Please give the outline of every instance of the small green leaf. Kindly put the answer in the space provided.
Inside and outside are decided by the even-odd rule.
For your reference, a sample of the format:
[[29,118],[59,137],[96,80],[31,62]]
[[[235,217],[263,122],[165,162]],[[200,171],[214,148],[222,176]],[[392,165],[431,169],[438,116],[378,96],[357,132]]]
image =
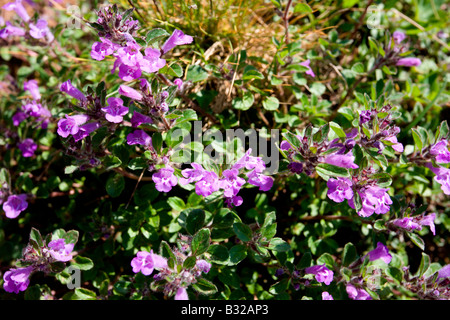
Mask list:
[[411,232],[407,232],[407,234],[413,243],[419,247],[422,251],[425,249],[425,245],[424,241],[420,236],[416,234]]
[[193,209],[188,212],[186,220],[186,230],[192,235],[194,234],[202,228],[205,222],[205,214],[204,210],[198,209]]
[[267,248],[273,251],[280,252],[285,252],[290,250],[291,248],[289,244],[281,238],[276,237],[271,239]]
[[347,243],[344,248],[342,255],[342,263],[344,266],[348,266],[358,258],[356,247],[351,243]]
[[319,163],[316,167],[317,172],[327,176],[345,177],[349,177],[349,173],[347,169],[345,168],[326,163]]
[[186,75],[186,81],[199,82],[205,80],[209,77],[209,73],[202,67],[198,65],[192,65],[188,67]]
[[234,265],[235,264],[237,264],[247,257],[247,246],[243,245],[234,245],[229,251],[230,263]]
[[119,174],[113,174],[113,175],[109,177],[106,183],[106,190],[109,195],[114,198],[120,196],[125,187],[125,180],[123,176]]
[[233,229],[238,238],[242,241],[247,242],[251,240],[253,236],[253,233],[249,226],[246,225],[240,222],[237,222],[233,224]]
[[278,109],[279,107],[279,100],[275,97],[267,97],[267,98],[263,100],[263,108],[269,111],[273,111]]
[[199,230],[199,232],[193,237],[191,245],[193,255],[199,255],[207,251],[209,247],[210,243],[210,230],[206,228]]
[[232,100],[232,104],[234,108],[240,110],[245,111],[249,109],[253,104],[254,102],[254,98],[253,94],[249,91],[248,91],[244,93],[242,97],[237,97]]
[[228,249],[224,245],[214,244],[209,247],[207,252],[210,254],[210,261],[215,263],[218,264],[224,264],[228,262],[229,258],[229,254]]
[[418,271],[417,277],[418,275],[419,279],[421,277],[426,273],[430,266],[431,262],[430,256],[423,252],[422,253],[422,257]]
[[167,36],[171,36],[170,35],[166,30],[160,28],[156,28],[151,30],[147,33],[146,38],[147,43],[151,44],[152,43],[160,40]]
[[186,269],[191,269],[191,268],[195,267],[197,259],[196,260],[196,256],[189,256],[191,257],[186,258],[183,264],[183,268]]
[[71,265],[76,267],[81,270],[89,270],[93,268],[94,264],[92,260],[90,258],[84,257],[78,255],[74,257],[72,263],[71,261]]
[[192,288],[196,291],[201,294],[207,295],[211,295],[217,292],[218,290],[216,286],[211,282],[210,281],[205,279],[206,278],[199,278],[196,283],[192,285]]
[[295,5],[294,9],[294,13],[300,13],[302,14],[307,13],[311,13],[313,12],[311,8],[308,4],[304,3],[299,3]]

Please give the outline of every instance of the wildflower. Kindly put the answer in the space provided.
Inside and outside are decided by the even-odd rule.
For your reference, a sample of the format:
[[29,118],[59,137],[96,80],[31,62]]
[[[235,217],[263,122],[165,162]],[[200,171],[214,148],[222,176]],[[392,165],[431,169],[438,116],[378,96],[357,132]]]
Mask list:
[[272,177],[266,176],[260,173],[258,173],[256,169],[247,174],[248,179],[248,183],[249,183],[258,187],[260,191],[268,191],[272,188],[273,184],[274,181]]
[[11,269],[4,274],[3,278],[4,282],[3,286],[5,291],[18,294],[21,291],[25,291],[27,288],[30,282],[29,278],[34,269],[32,265],[27,267],[15,269]]
[[392,136],[384,139],[385,140],[390,142],[394,144],[390,146],[396,151],[400,153],[404,151],[404,148],[402,144],[397,141],[397,137],[396,136]]
[[181,287],[179,288],[178,288],[174,299],[177,300],[189,300],[188,294],[187,293],[186,288],[182,287]]
[[234,169],[238,169],[245,168],[249,170],[255,169],[257,173],[262,173],[265,169],[265,164],[261,157],[257,157],[251,156],[252,149],[248,149],[244,156],[239,159],[233,166]]
[[132,67],[138,66],[143,57],[142,53],[140,51],[141,48],[137,43],[133,42],[127,42],[125,46],[118,49],[115,55],[119,58],[121,63],[126,65]]
[[16,27],[12,25],[8,20],[6,23],[6,27],[0,30],[0,38],[5,39],[9,37],[10,36],[23,36],[26,34],[25,30],[19,27]]
[[437,163],[450,163],[450,153],[447,146],[448,142],[448,141],[444,139],[434,144],[430,149],[430,154],[434,155]]
[[17,218],[19,214],[23,211],[27,209],[28,205],[27,200],[26,202],[27,196],[26,194],[20,194],[18,195],[10,195],[7,200],[7,201],[3,203],[3,209],[5,213],[6,216],[11,219]]
[[211,268],[211,264],[206,261],[206,260],[201,259],[196,261],[196,267],[202,272],[207,273],[209,272]]
[[395,44],[397,44],[397,45],[403,41],[406,37],[406,36],[403,32],[397,31],[396,30],[393,34],[392,38],[393,38]]
[[23,157],[31,157],[33,156],[35,151],[37,148],[37,144],[35,144],[33,140],[29,138],[28,138],[24,140],[18,145],[19,148],[22,152]]
[[140,272],[147,276],[153,273],[154,269],[160,269],[167,268],[167,260],[163,257],[153,253],[153,250],[151,250],[150,253],[146,251],[139,251],[136,256],[136,257],[132,259],[131,264],[134,273]]
[[150,136],[144,131],[142,130],[137,130],[127,135],[127,144],[129,145],[133,145],[137,144],[142,145],[147,148],[150,148],[152,145],[152,140]]
[[16,13],[23,21],[27,22],[31,19],[30,18],[25,8],[22,4],[22,0],[15,0],[15,2],[11,2],[4,5],[2,8],[8,11],[10,11],[14,10]]
[[365,256],[369,256],[369,260],[372,261],[380,259],[384,261],[387,265],[388,264],[390,263],[392,259],[392,255],[390,254],[388,249],[385,245],[378,241],[376,249],[372,250]]
[[318,282],[322,282],[328,285],[332,282],[334,273],[330,270],[324,264],[322,265],[316,265],[305,269],[305,273],[310,274],[315,274],[315,278]]
[[352,153],[349,153],[345,154],[331,154],[325,157],[323,161],[326,163],[345,168],[348,168],[355,169],[360,167],[358,165],[354,163],[355,158]]
[[38,86],[37,81],[33,79],[34,80],[25,81],[24,84],[24,90],[29,91],[30,91],[31,94],[34,100],[39,100],[41,99],[41,95],[40,95]]
[[414,217],[406,217],[398,219],[392,220],[392,224],[408,231],[418,230],[422,230],[422,227],[425,225],[429,226],[431,231],[432,231],[433,235],[435,235],[435,227],[434,222],[436,215],[437,214],[433,213],[427,216],[421,215]]
[[177,85],[178,89],[178,90],[182,90],[183,84],[183,83],[182,79],[178,78],[173,81],[174,85]]
[[30,34],[33,38],[37,39],[41,39],[42,38],[47,37],[47,41],[49,42],[53,41],[54,37],[49,28],[48,29],[48,24],[46,20],[44,19],[38,19],[37,24],[29,23],[30,30]]
[[144,52],[145,54],[144,58],[140,61],[140,66],[143,71],[147,73],[153,73],[164,67],[166,64],[166,60],[160,58],[161,54],[160,50],[155,49],[151,48],[146,48]]
[[149,124],[153,123],[153,121],[151,117],[144,115],[136,111],[135,110],[130,120],[133,128],[134,127],[135,128],[144,123]]
[[[366,187],[358,192],[361,197],[362,203],[362,209],[357,213],[362,217],[366,217],[370,216],[374,213],[379,214],[383,214],[389,212],[390,208],[389,205],[393,203],[388,193],[386,192],[390,189],[381,188],[377,186],[373,185],[373,186]],[[349,203],[352,208],[355,208],[352,205],[352,199]]]
[[64,239],[55,239],[57,240],[53,240],[48,243],[49,251],[48,251],[54,259],[58,261],[65,262],[70,261],[72,258],[72,252],[74,247],[73,243],[66,244]]
[[445,278],[449,278],[450,276],[450,264],[447,264],[438,271],[438,278],[436,279]]
[[84,94],[79,90],[72,85],[70,80],[67,80],[67,81],[61,84],[60,89],[61,91],[66,93],[80,101],[85,101],[87,100]]
[[190,44],[193,40],[193,36],[186,35],[180,30],[174,30],[172,34],[166,41],[161,48],[162,53],[164,54],[178,45]]
[[80,126],[84,124],[85,122],[89,120],[89,116],[85,115],[75,115],[73,116],[65,115],[65,120],[64,118],[59,120],[58,122],[58,126],[57,133],[61,136],[65,138],[69,136],[69,135],[73,135],[77,134],[80,129]]
[[322,291],[322,300],[334,300],[333,298],[328,292],[324,291],[323,293]]
[[169,167],[165,168],[162,168],[156,173],[152,175],[152,179],[155,184],[156,189],[161,192],[169,192],[172,188],[174,186],[178,183],[178,181],[177,177],[173,174],[174,170],[173,168]]
[[311,68],[310,67],[310,60],[308,59],[304,61],[305,62],[300,63],[300,65],[308,68],[308,69],[305,73],[311,76],[311,77],[315,77],[315,75]]
[[195,189],[197,194],[206,197],[219,190],[219,184],[218,177],[216,173],[211,171],[205,171],[205,172],[201,180],[198,181],[195,185]]
[[352,184],[351,180],[346,178],[338,177],[337,179],[331,178],[327,181],[328,192],[327,193],[328,197],[332,200],[339,203],[344,201],[344,199],[348,199],[349,200],[353,198],[353,195]]
[[407,66],[405,67],[420,66],[421,64],[421,60],[417,58],[411,57],[407,57],[409,58],[401,58],[396,62],[396,66]]
[[130,98],[134,100],[142,100],[143,96],[143,95],[134,89],[128,86],[124,85],[120,85],[119,88],[118,92],[119,94]]
[[192,169],[185,169],[181,171],[181,175],[182,174],[184,178],[180,178],[180,181],[179,179],[181,185],[185,185],[194,182],[201,180],[206,171],[200,164],[196,163],[191,163]]
[[236,196],[241,188],[245,183],[245,179],[238,177],[239,171],[236,169],[229,169],[223,171],[221,179],[219,182],[220,184],[220,189],[221,187],[224,191],[224,196],[228,198],[230,198]]
[[101,42],[96,42],[92,45],[91,50],[91,57],[96,60],[99,61],[104,60],[106,56],[111,55],[114,53],[117,48],[117,45],[113,44],[110,40],[106,39],[107,38],[100,37]]
[[83,139],[88,136],[94,131],[98,129],[101,126],[99,122],[92,122],[83,125],[79,127],[79,129],[77,133],[73,135],[74,141],[76,142]]
[[108,98],[107,102],[108,106],[104,108],[100,109],[105,112],[105,118],[110,122],[115,123],[119,123],[123,121],[123,116],[127,114],[129,110],[128,108],[123,105],[123,100],[119,98],[115,98],[111,97],[112,98]]
[[427,163],[426,166],[427,167],[435,174],[434,180],[440,184],[441,185],[441,189],[446,195],[450,195],[450,169],[445,168],[440,166],[438,167],[433,167],[432,163]]
[[346,289],[347,292],[350,299],[355,300],[372,300],[371,296],[363,289],[359,289],[355,287],[355,286],[351,284],[347,284]]

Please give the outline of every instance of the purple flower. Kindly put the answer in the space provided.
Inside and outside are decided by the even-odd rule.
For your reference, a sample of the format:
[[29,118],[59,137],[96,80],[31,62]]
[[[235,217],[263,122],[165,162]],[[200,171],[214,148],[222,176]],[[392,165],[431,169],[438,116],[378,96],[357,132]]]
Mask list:
[[66,244],[64,239],[57,239],[49,242],[48,247],[49,247],[49,251],[48,251],[54,259],[58,261],[65,262],[70,261],[72,258],[72,252],[74,247],[73,243]]
[[193,36],[186,35],[180,30],[174,30],[172,34],[166,41],[161,48],[161,50],[164,54],[166,53],[173,48],[178,45],[190,44],[193,40]]
[[134,100],[142,100],[143,97],[141,93],[130,87],[125,85],[120,85],[119,88],[118,93],[122,95],[130,98]]
[[322,282],[328,285],[332,282],[334,273],[330,270],[324,264],[322,265],[316,265],[305,269],[305,273],[310,274],[315,274],[315,278],[318,282]]
[[94,131],[98,129],[101,126],[99,122],[92,122],[83,125],[79,127],[79,129],[77,133],[73,135],[74,141],[76,142],[83,139],[88,136]]
[[[119,72],[118,74],[121,79],[125,81],[131,81],[141,77],[142,73],[141,68],[138,66],[129,66],[124,64],[120,64],[119,67]],[[116,69],[113,69],[113,73],[114,71]]]
[[178,90],[182,90],[183,84],[183,83],[182,79],[178,78],[174,80],[173,83],[175,85],[177,85],[178,89]]
[[378,241],[376,249],[372,250],[365,256],[369,256],[369,260],[372,261],[380,259],[384,261],[387,265],[388,264],[390,263],[392,259],[392,255],[390,254],[388,249],[385,245]]
[[447,146],[448,142],[444,139],[434,144],[430,149],[430,154],[434,155],[437,163],[450,163],[450,153]]
[[233,166],[234,169],[238,169],[239,171],[242,167],[248,170],[256,169],[254,170],[258,173],[260,173],[264,171],[266,166],[262,158],[258,157],[251,156],[252,149],[251,148],[247,150],[247,151]]
[[383,139],[388,141],[394,144],[390,146],[396,151],[402,153],[404,150],[404,148],[402,144],[397,141],[397,137],[396,136],[393,136]]
[[25,30],[19,27],[16,27],[12,25],[8,20],[6,23],[6,27],[1,30],[0,31],[0,38],[5,39],[9,37],[10,36],[23,36],[26,34]]
[[371,296],[363,289],[359,289],[355,287],[355,286],[351,284],[347,284],[346,289],[347,292],[350,299],[355,300],[372,300]]
[[26,113],[22,112],[18,111],[20,112],[15,113],[12,118],[13,124],[15,126],[17,126],[26,119],[28,118],[28,115]]
[[406,37],[406,36],[403,32],[397,31],[396,30],[393,34],[392,38],[393,38],[395,44],[398,44],[402,42]]
[[237,169],[229,169],[223,171],[221,179],[219,182],[220,184],[220,188],[224,190],[224,196],[228,198],[230,198],[236,196],[239,191],[244,184],[245,184],[245,180],[241,178],[238,176],[239,172]]
[[268,191],[272,188],[273,184],[274,181],[272,177],[266,176],[260,173],[258,173],[256,169],[247,174],[248,179],[248,183],[249,183],[258,187],[260,191]]
[[333,298],[328,292],[324,291],[323,293],[322,291],[322,300],[334,300]]
[[42,19],[39,19],[36,24],[30,23],[29,24],[30,30],[29,32],[32,37],[36,39],[40,39],[46,37],[47,37],[47,41],[49,42],[53,41],[54,37],[49,28],[48,29],[48,24],[46,20]]
[[426,166],[427,167],[435,174],[434,180],[440,184],[441,184],[441,189],[446,195],[450,195],[450,169],[445,168],[440,166],[438,167],[433,167],[431,163],[427,163]]
[[19,148],[22,152],[23,157],[32,157],[37,148],[37,144],[35,144],[33,140],[29,138],[28,138],[24,140],[18,145]]
[[36,80],[32,79],[34,80],[25,81],[24,84],[24,90],[29,91],[30,91],[31,94],[34,100],[40,100],[41,98],[38,85]]
[[328,197],[332,200],[339,203],[344,201],[344,199],[348,199],[349,200],[353,198],[352,182],[351,180],[346,178],[338,177],[337,179],[331,178],[327,181],[328,192],[327,193]]
[[449,278],[450,276],[450,264],[447,264],[438,271],[438,278],[436,279],[445,278]]
[[125,65],[132,67],[139,66],[140,61],[143,59],[143,55],[140,51],[141,48],[137,43],[133,42],[127,42],[126,46],[122,47],[118,49],[115,55],[120,58],[120,62]]
[[5,213],[6,216],[11,219],[17,218],[20,213],[26,209],[27,209],[28,205],[27,200],[26,202],[27,196],[26,194],[20,194],[18,195],[10,195],[7,200],[7,201],[3,203],[3,209]]
[[243,198],[240,196],[232,196],[234,197],[226,198],[225,200],[225,204],[230,208],[240,206],[243,202]]
[[186,289],[183,287],[179,287],[181,288],[178,288],[174,299],[177,300],[189,300],[189,298]]
[[150,136],[144,131],[142,130],[137,130],[127,135],[127,144],[129,145],[133,145],[137,144],[142,145],[147,148],[150,148],[152,145],[152,140]]
[[398,219],[394,219],[391,223],[398,227],[399,227],[408,231],[418,230],[422,230],[423,225],[424,226],[429,226],[432,233],[435,235],[435,226],[434,221],[436,217],[436,213],[432,213],[426,216],[422,215],[421,215],[413,217],[406,217]]
[[209,272],[211,268],[211,264],[206,261],[206,260],[201,259],[196,261],[196,267],[202,272],[207,273]]
[[177,177],[173,174],[174,170],[172,167],[162,168],[156,173],[152,175],[152,179],[155,184],[156,189],[160,192],[169,192],[172,188],[173,186],[177,185],[178,181]]
[[299,174],[303,172],[303,164],[299,162],[290,162],[288,165],[288,171],[289,169],[292,173],[296,173]]
[[132,127],[134,127],[135,128],[144,123],[147,124],[152,124],[153,122],[152,118],[148,116],[142,114],[136,111],[134,111],[130,121],[131,121]]
[[180,178],[179,180],[181,185],[185,185],[194,182],[201,180],[206,172],[206,171],[200,164],[196,163],[191,163],[192,169],[185,169],[181,171],[181,175],[182,174],[184,178]]
[[300,64],[300,65],[308,68],[308,69],[305,73],[311,76],[311,77],[315,77],[315,75],[311,68],[310,67],[310,61],[308,58],[307,60],[301,63]]
[[27,288],[30,282],[29,278],[34,269],[32,265],[27,267],[15,269],[11,269],[4,274],[3,278],[4,282],[3,286],[5,291],[18,294],[21,291],[25,291]]
[[89,120],[89,116],[85,115],[77,115],[71,116],[65,115],[65,118],[59,120],[58,123],[58,128],[57,133],[61,136],[65,138],[69,136],[69,135],[73,135],[77,134],[80,129],[80,126],[84,124],[85,122]]
[[[388,193],[387,194],[388,189],[381,188],[377,186],[369,186],[358,191],[362,201],[362,209],[357,213],[362,217],[369,217],[374,213],[378,214],[382,214],[387,213],[390,209],[389,205],[393,203]],[[355,208],[354,203],[352,198],[349,202],[350,207]]]
[[16,13],[23,21],[27,22],[31,19],[30,18],[26,10],[22,4],[22,0],[15,0],[15,2],[13,2],[5,4],[2,8],[8,11],[10,11],[14,10]]
[[360,113],[360,124],[363,124],[371,120],[372,115],[372,111],[370,110],[362,110]]
[[145,52],[145,56],[144,56],[143,60],[140,61],[140,66],[142,70],[143,71],[147,73],[153,73],[164,67],[166,64],[166,60],[160,58],[161,54],[160,50],[151,48],[147,48],[144,52]]
[[87,100],[85,96],[81,91],[76,88],[71,84],[71,80],[67,80],[67,81],[61,84],[60,89],[61,91],[66,93],[80,101],[85,101]]
[[96,60],[100,61],[104,59],[105,59],[105,57],[114,53],[116,49],[116,45],[111,42],[111,41],[105,38],[100,37],[101,42],[96,42],[92,45],[91,50],[91,57]]
[[354,163],[355,158],[352,153],[348,153],[346,154],[331,154],[325,157],[324,162],[330,164],[341,167],[355,169],[360,167],[358,165]]
[[420,66],[421,64],[421,60],[417,58],[411,57],[407,57],[409,58],[403,58],[399,59],[396,63],[396,66],[407,66],[405,67]]
[[219,190],[219,182],[218,177],[216,173],[211,171],[205,171],[202,178],[195,185],[195,189],[197,194],[206,197]]
[[151,249],[150,253],[146,251],[139,251],[136,256],[136,257],[132,259],[131,264],[134,273],[140,272],[147,276],[153,273],[154,269],[158,269],[156,270],[167,268],[167,260],[163,257],[153,253]]
[[107,107],[100,109],[105,112],[106,112],[105,118],[110,122],[115,123],[119,123],[123,121],[123,116],[127,114],[129,110],[127,107],[123,106],[123,100],[119,98],[115,98],[111,97],[112,98],[108,98],[107,102],[108,106]]

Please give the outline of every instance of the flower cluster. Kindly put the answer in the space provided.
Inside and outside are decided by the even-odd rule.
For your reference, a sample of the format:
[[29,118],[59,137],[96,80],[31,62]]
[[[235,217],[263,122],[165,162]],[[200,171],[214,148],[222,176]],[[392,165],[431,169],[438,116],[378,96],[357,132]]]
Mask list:
[[153,249],[149,252],[145,251],[139,251],[131,262],[132,269],[134,273],[141,273],[147,276],[151,275],[155,271],[159,272],[153,275],[153,282],[152,287],[154,291],[162,291],[166,297],[174,297],[175,300],[189,300],[187,289],[190,285],[195,285],[203,273],[208,273],[211,268],[211,264],[205,260],[196,258],[193,267],[185,268],[185,260],[192,257],[188,251],[189,246],[183,246],[187,250],[183,250],[176,248],[172,249],[172,257],[169,264],[168,259],[160,255],[153,253]]
[[99,17],[95,25],[91,24],[99,31],[100,42],[95,42],[92,46],[91,57],[96,60],[103,60],[108,56],[112,55],[116,58],[112,71],[113,74],[117,68],[119,77],[125,81],[131,81],[140,78],[143,72],[150,74],[158,71],[166,65],[166,60],[160,57],[176,46],[190,43],[194,40],[191,36],[185,35],[181,30],[175,30],[160,49],[150,47],[146,48],[142,47],[134,38],[138,29],[138,21],[130,19],[124,19],[123,15],[129,16],[132,12],[126,12],[122,14],[117,12],[117,6],[110,6],[98,12]]
[[222,190],[224,195],[226,204],[231,207],[241,205],[243,201],[242,197],[237,194],[246,182],[245,178],[241,177],[243,172],[241,171],[246,171],[245,176],[249,184],[256,186],[262,191],[267,191],[271,189],[273,185],[273,178],[262,174],[265,169],[265,164],[262,158],[251,155],[252,149],[248,149],[246,153],[234,164],[230,168],[225,170],[219,175],[215,172],[204,169],[202,165],[197,163],[191,163],[192,168],[182,170],[182,177],[179,181],[180,185],[186,185],[190,183],[195,183],[195,190],[197,194],[206,197],[217,191]]
[[46,44],[50,43],[54,40],[54,36],[49,27],[48,28],[48,23],[44,18],[39,18],[34,21],[29,15],[21,0],[16,0],[14,1],[3,5],[2,9],[9,11],[15,11],[22,21],[21,26],[15,26],[8,21],[6,23],[6,27],[0,30],[0,38],[5,39],[16,36],[21,37],[28,35],[35,39],[42,39]]
[[[31,275],[36,272],[43,272],[46,274],[63,271],[64,267],[61,267],[60,263],[65,263],[69,261],[73,258],[73,250],[78,237],[78,232],[72,230],[66,233],[64,238],[58,238],[54,235],[48,235],[44,240],[36,229],[33,228],[30,236],[30,240],[27,246],[23,249],[22,257],[17,264],[20,267],[12,268],[3,275],[3,287],[5,291],[18,294],[21,291],[25,291],[29,285]],[[69,242],[67,238],[72,237]]]

